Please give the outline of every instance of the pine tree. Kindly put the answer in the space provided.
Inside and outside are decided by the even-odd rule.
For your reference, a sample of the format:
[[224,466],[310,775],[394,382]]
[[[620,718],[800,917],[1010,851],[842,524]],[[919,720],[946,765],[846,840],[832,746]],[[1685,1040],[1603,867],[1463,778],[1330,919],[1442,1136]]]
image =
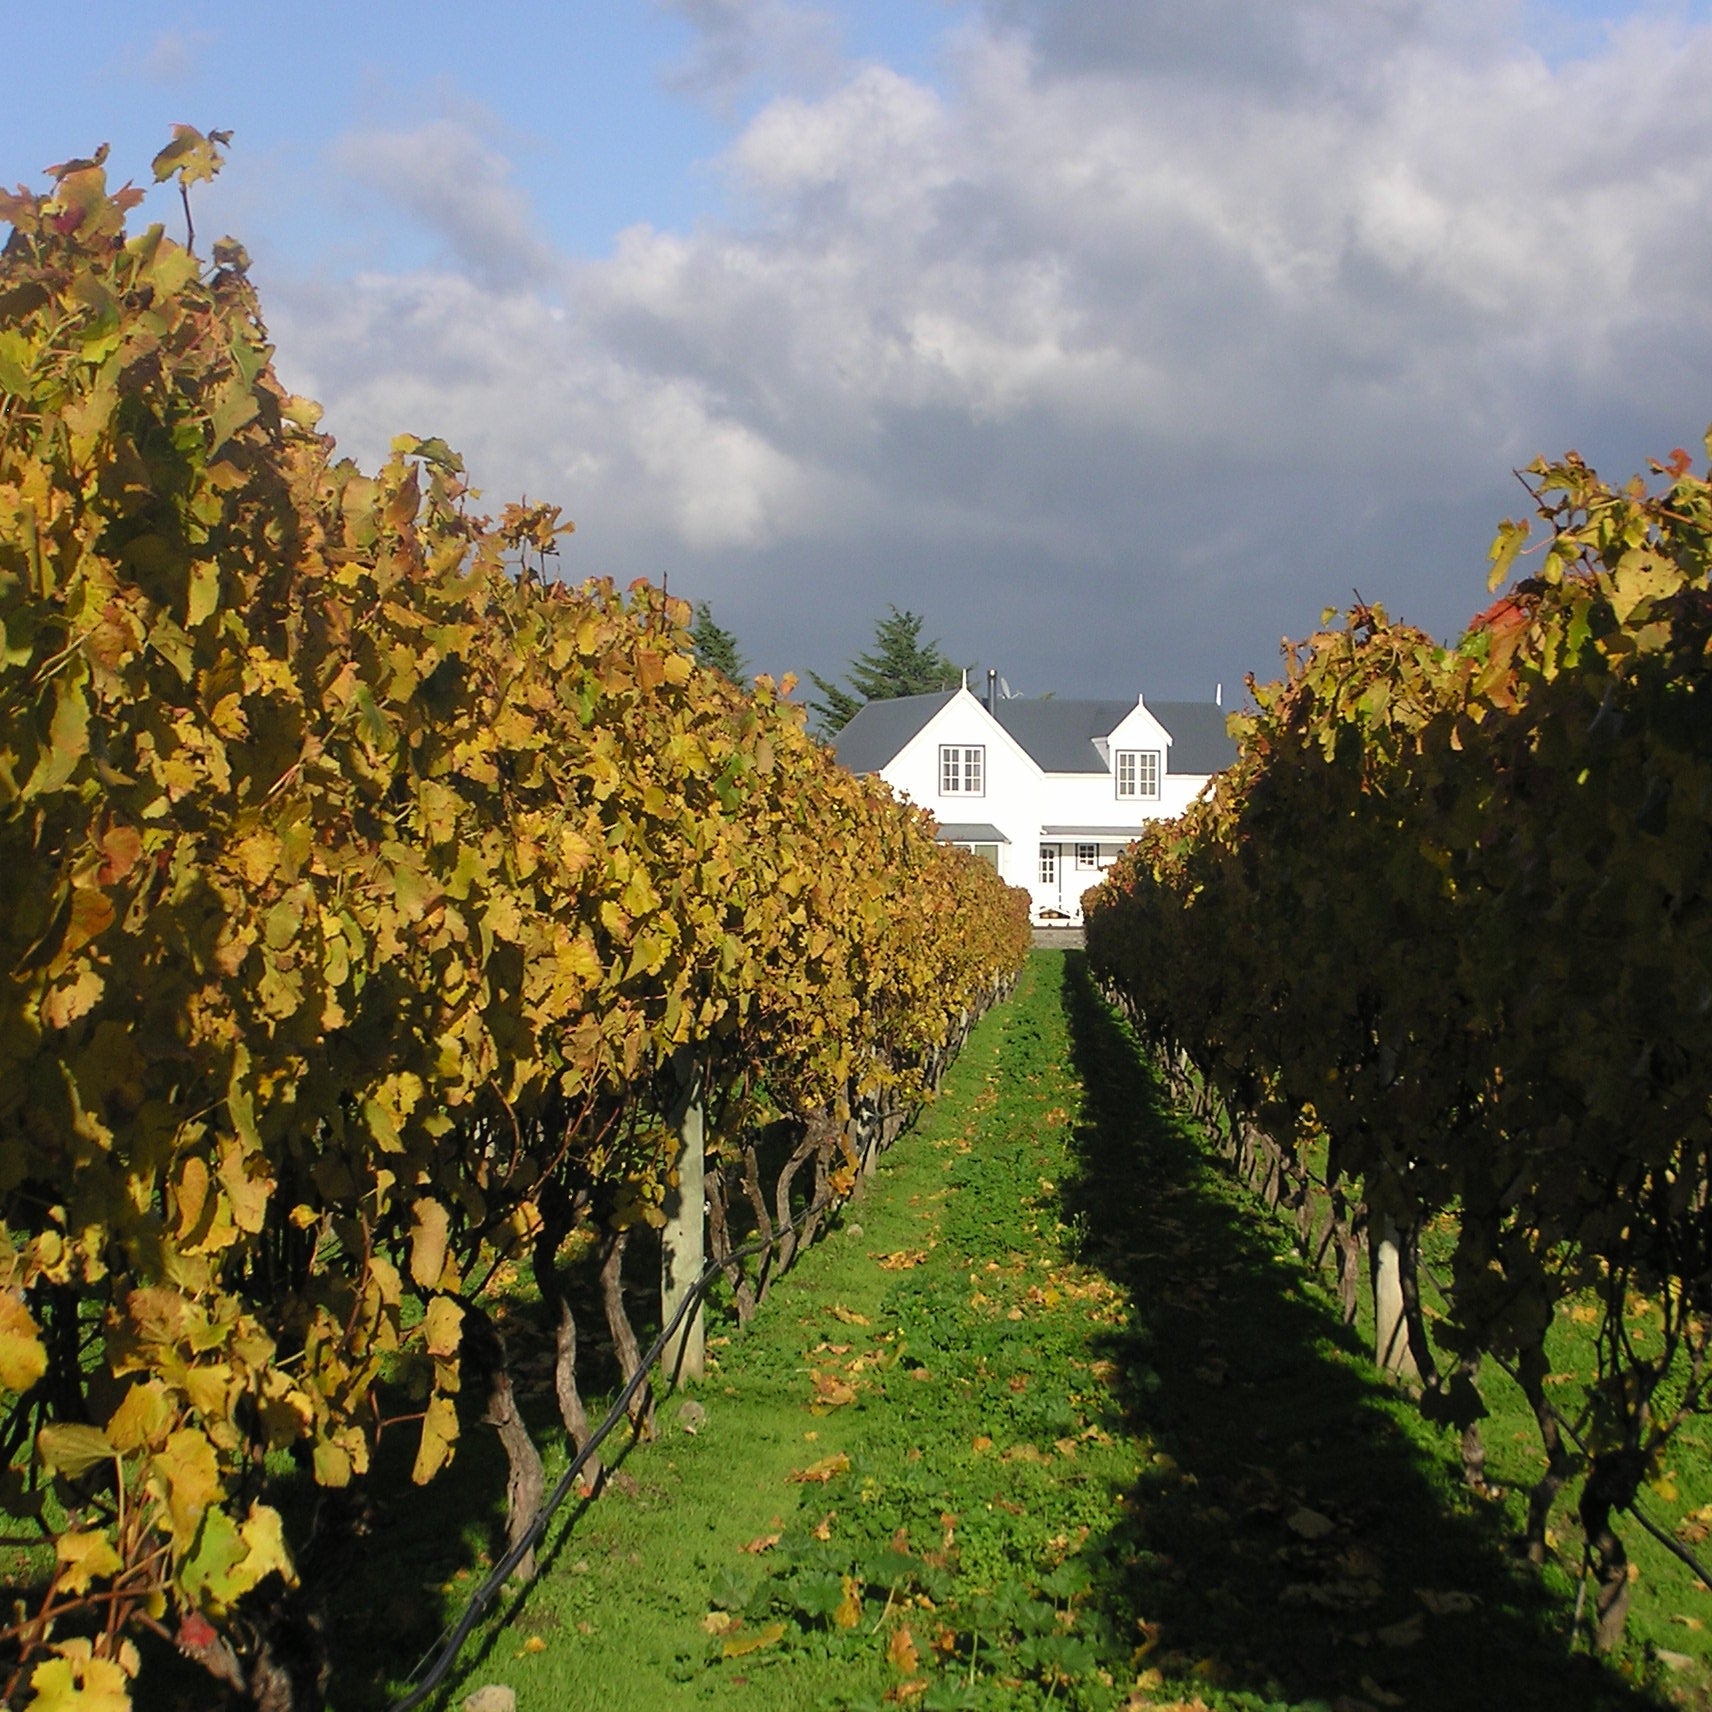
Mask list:
[[695,605],[690,637],[696,660],[701,666],[719,673],[735,684],[744,684],[749,676],[748,664],[741,652],[734,634],[721,626],[714,620],[708,603],[700,602]]
[[923,643],[920,635],[925,619],[920,615],[891,606],[888,616],[876,622],[874,648],[855,657],[846,673],[854,693],[811,672],[810,677],[825,700],[809,703],[828,735],[840,730],[866,702],[941,691],[958,687],[963,672],[944,652],[937,640]]

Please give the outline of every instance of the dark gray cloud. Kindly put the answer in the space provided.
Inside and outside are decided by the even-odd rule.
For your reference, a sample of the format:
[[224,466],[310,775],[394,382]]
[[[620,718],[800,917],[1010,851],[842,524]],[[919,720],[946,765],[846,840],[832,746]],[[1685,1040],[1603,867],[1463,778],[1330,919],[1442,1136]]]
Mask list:
[[[1195,9],[1112,0],[994,0],[951,44],[943,89],[871,64],[761,107],[720,162],[741,216],[682,232],[630,229],[605,261],[572,269],[539,256],[499,155],[473,131],[360,138],[346,157],[439,229],[463,264],[288,297],[280,341],[330,405],[330,425],[371,457],[402,427],[446,432],[490,489],[556,498],[578,519],[571,569],[659,577],[714,606],[760,667],[838,669],[889,602],[921,611],[955,657],[1000,663],[1017,689],[1189,695],[1275,668],[1277,642],[1356,590],[1444,634],[1484,602],[1484,548],[1498,520],[1524,503],[1512,467],[1573,445],[1620,476],[1698,436],[1711,413],[1712,31],[1641,20],[1576,59],[1553,65],[1515,34],[1518,9],[1467,2],[1214,0]],[[687,0],[710,42],[786,55],[804,15],[794,7]],[[445,189],[472,162],[487,199]]]

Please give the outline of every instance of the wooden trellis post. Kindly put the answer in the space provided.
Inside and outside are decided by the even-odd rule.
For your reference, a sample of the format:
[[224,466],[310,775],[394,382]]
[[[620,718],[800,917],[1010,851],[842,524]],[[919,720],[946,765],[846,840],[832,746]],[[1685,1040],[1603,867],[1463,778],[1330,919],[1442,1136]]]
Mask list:
[[[705,1266],[705,1119],[700,1068],[686,1052],[677,1054],[670,1065],[676,1086],[668,1120],[679,1139],[675,1187],[669,1188],[664,1206],[666,1223],[662,1232],[661,1269],[662,1323],[666,1323],[697,1282]],[[700,1304],[662,1351],[662,1371],[675,1384],[701,1380],[705,1373],[705,1321]]]

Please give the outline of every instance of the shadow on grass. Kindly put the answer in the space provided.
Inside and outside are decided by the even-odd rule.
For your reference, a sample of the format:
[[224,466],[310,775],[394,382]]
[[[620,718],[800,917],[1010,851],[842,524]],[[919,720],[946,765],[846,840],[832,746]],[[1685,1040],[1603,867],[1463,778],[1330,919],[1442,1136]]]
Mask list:
[[1167,1101],[1129,1033],[1099,998],[1079,952],[1064,958],[1064,997],[1075,1067],[1087,1090],[1076,1138],[1077,1177],[1062,1185],[1065,1221],[1082,1234],[1082,1257],[1128,1289],[1135,1313],[1104,1353],[1118,1366],[1126,1429],[1150,1435],[1165,1458],[1133,1494],[1109,1550],[1120,1598],[1161,1637],[1151,1662],[1263,1700],[1460,1712],[1479,1707],[1636,1708],[1664,1703],[1568,1648],[1569,1613],[1508,1550],[1503,1513],[1466,1497],[1443,1447],[1378,1376],[1318,1285],[1307,1279],[1283,1232],[1225,1173]]

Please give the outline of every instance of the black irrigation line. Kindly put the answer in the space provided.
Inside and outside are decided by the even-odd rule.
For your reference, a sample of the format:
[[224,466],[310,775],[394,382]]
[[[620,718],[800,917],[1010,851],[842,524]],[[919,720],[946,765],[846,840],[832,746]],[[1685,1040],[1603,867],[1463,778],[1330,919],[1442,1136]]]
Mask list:
[[775,1246],[840,1198],[830,1193],[778,1228],[771,1238],[759,1238],[707,1264],[612,1403],[605,1417],[547,1495],[524,1531],[473,1592],[459,1621],[441,1645],[425,1677],[388,1708],[388,1712],[412,1712],[438,1688],[466,1641],[512,1573],[542,1537],[549,1522],[565,1500],[583,1467],[626,1415],[629,1403],[646,1382],[662,1352],[689,1314],[701,1304],[714,1281],[736,1263]]

